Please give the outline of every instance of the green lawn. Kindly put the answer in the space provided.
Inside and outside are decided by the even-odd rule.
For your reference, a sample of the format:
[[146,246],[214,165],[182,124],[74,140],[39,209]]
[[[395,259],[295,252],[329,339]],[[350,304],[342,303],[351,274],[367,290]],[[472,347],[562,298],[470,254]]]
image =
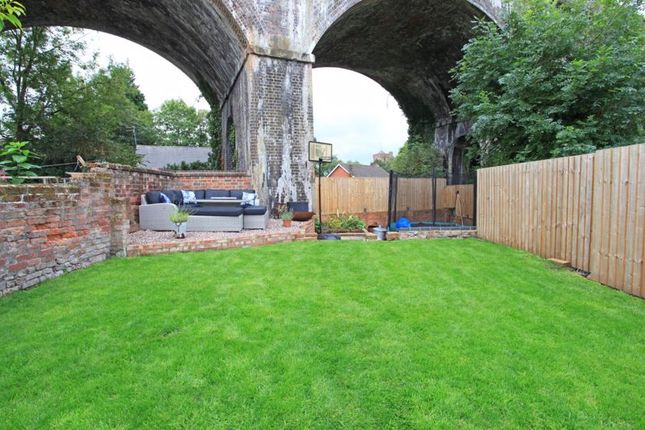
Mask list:
[[115,259],[0,300],[0,428],[123,428],[322,429],[493,428],[645,428],[645,302],[599,285],[527,254],[476,240],[459,241],[442,240],[383,243],[347,242],[301,243],[253,249],[130,259]]

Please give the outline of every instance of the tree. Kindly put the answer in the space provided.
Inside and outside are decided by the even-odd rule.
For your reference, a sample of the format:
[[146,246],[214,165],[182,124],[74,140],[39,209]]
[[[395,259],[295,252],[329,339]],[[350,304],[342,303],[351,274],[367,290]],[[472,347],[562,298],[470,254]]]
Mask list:
[[64,99],[73,94],[76,84],[72,66],[79,61],[78,54],[86,48],[83,43],[70,39],[74,31],[67,29],[50,30],[43,28],[7,31],[0,34],[0,102],[4,106],[0,123],[0,134],[5,140],[32,141],[42,135],[41,126],[60,109]]
[[136,165],[140,159],[136,154],[136,144],[153,144],[156,138],[151,113],[133,100],[133,95],[139,91],[133,84],[133,73],[127,65],[110,63],[106,68],[99,69],[84,80],[79,79],[74,94],[67,98],[63,106],[43,127],[44,136],[39,142],[40,151],[49,162],[64,162],[79,154],[88,160],[99,160],[125,164]]
[[127,65],[113,64],[99,70],[93,62],[84,63],[80,59],[86,46],[76,39],[77,31],[64,28],[34,28],[26,30],[12,30],[0,34],[0,103],[3,109],[0,118],[0,139],[7,141],[29,141],[37,152],[43,156],[43,164],[74,162],[76,154],[82,155],[86,160],[101,160],[135,165],[138,161],[135,150],[135,143],[153,143],[156,139],[151,114],[148,110],[143,95],[135,85],[133,72]]
[[415,135],[408,139],[395,158],[391,161],[390,166],[392,170],[401,175],[413,177],[426,177],[430,175],[442,166],[442,158],[438,151],[430,141],[426,140],[419,136]]
[[166,100],[157,111],[154,112],[154,121],[159,137],[157,144],[169,146],[197,146],[201,147],[210,146],[210,134],[209,129],[213,126],[209,122],[209,115],[208,111],[200,110],[188,105],[182,100]]
[[472,122],[473,126],[469,137],[474,143],[470,157],[481,157],[482,164],[491,165],[586,153],[602,148],[638,143],[643,139],[645,119],[645,32],[643,16],[638,13],[643,0],[517,0],[508,14],[505,27],[499,28],[491,22],[481,21],[476,25],[476,35],[464,49],[464,56],[453,72],[457,84],[451,95],[459,119]]
[[0,31],[4,31],[5,23],[8,23],[16,28],[21,28],[22,26],[20,19],[21,16],[25,15],[25,7],[20,3],[14,0],[0,0]]

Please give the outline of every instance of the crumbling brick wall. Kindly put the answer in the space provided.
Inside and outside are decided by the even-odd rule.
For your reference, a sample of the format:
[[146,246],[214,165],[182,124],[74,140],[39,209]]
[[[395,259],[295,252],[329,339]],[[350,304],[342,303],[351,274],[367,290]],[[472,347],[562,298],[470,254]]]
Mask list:
[[90,172],[74,183],[49,185],[0,185],[0,295],[16,290],[30,287],[43,281],[106,259],[110,255],[111,239],[110,176]]
[[138,230],[138,209],[141,194],[151,190],[219,188],[230,189],[248,189],[252,186],[250,177],[241,173],[213,172],[168,172],[115,165],[103,164],[91,166],[88,173],[72,173],[70,181],[65,184],[41,185],[0,185],[0,295],[13,291],[30,287],[43,281],[106,259],[112,255],[126,255],[129,233]]

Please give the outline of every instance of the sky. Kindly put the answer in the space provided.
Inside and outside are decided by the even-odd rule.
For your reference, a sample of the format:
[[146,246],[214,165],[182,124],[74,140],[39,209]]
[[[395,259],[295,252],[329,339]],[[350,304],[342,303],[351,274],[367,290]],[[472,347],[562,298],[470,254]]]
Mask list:
[[[378,84],[365,76],[344,69],[322,68],[313,71],[314,123],[315,135],[318,141],[334,144],[334,154],[344,161],[357,161],[368,164],[372,161],[372,155],[380,151],[397,153],[407,138],[407,122],[396,101]],[[135,73],[137,83],[151,109],[157,109],[166,99],[179,98],[189,104],[206,110],[208,106],[193,82],[175,66],[150,50],[121,38],[104,33],[86,30],[84,37],[89,52],[99,51],[99,65],[107,64],[110,57],[119,62],[128,63]]]

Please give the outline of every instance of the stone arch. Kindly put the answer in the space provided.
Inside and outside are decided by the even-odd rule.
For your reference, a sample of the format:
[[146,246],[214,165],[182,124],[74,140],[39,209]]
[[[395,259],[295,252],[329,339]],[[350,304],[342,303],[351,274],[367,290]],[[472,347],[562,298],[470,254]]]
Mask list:
[[215,104],[223,100],[243,63],[248,42],[243,31],[234,16],[220,0],[195,0],[188,2],[178,2],[170,0],[162,0],[133,2],[124,0],[24,0],[28,13],[23,20],[24,26],[67,26],[97,30],[119,36],[141,45],[157,53],[175,65],[196,83],[209,103]]
[[461,50],[472,34],[472,21],[477,18],[497,19],[497,10],[489,0],[408,0],[403,7],[399,0],[349,0],[340,2],[323,2],[318,11],[322,14],[316,27],[313,52],[316,58],[315,67],[341,67],[364,74],[379,83],[397,99],[411,123],[428,122],[428,118],[432,118],[431,124],[450,117],[451,108],[448,96],[451,85],[450,70],[461,56]]
[[477,19],[491,19],[499,24],[501,13],[501,2],[493,0],[408,0],[404,4],[397,0],[327,0],[318,5],[313,52],[316,59],[315,67],[340,67],[358,72],[378,82],[398,101],[409,122],[411,133],[421,134],[433,141],[444,154],[448,163],[457,136],[454,132],[457,126],[451,116],[452,107],[448,94],[453,85],[450,72],[462,55],[462,49],[472,35],[473,21]]

